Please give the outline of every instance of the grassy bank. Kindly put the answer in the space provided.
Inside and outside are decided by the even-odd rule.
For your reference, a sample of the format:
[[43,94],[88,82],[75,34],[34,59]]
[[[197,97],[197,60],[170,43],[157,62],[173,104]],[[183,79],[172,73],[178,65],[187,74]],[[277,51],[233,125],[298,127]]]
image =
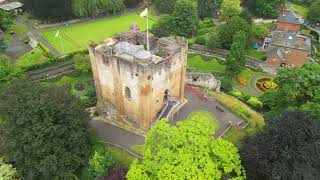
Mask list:
[[227,132],[223,138],[229,140],[235,144],[239,146],[244,137],[253,135],[259,131],[261,131],[265,125],[264,119],[261,114],[255,111],[249,107],[244,103],[236,98],[221,92],[219,93],[210,90],[209,95],[213,97],[219,102],[223,105],[229,110],[241,118],[245,121],[249,123],[248,127],[244,129],[241,129],[233,128]]

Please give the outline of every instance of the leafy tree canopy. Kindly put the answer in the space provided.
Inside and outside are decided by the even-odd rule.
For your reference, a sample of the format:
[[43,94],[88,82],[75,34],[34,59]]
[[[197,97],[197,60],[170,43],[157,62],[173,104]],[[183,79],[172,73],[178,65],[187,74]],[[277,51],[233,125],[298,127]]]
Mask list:
[[170,36],[171,32],[172,32],[171,23],[171,16],[169,15],[165,15],[161,16],[157,23],[155,23],[152,27],[151,32],[157,37],[165,37]]
[[34,15],[40,18],[45,19],[56,19],[58,20],[65,19],[69,18],[73,16],[72,6],[72,2],[73,0],[27,0],[21,0],[22,4],[23,3],[25,8]]
[[[234,35],[239,31],[243,31],[246,35],[248,38],[251,33],[251,28],[249,24],[243,19],[237,16],[236,16],[230,19],[224,24],[219,28],[221,28],[219,31],[219,36],[224,38],[220,38],[221,43],[222,47],[226,49],[230,49],[231,45],[233,42]],[[248,39],[249,41],[249,38]]]
[[176,126],[172,126],[164,119],[159,121],[148,134],[145,143],[144,159],[140,164],[136,161],[132,164],[128,173],[127,178],[129,179],[220,179],[223,177],[230,178],[244,179],[245,174],[242,167],[236,147],[231,143],[222,139],[213,139],[214,132],[216,127],[212,123],[212,119],[207,116],[204,116],[202,112],[191,115],[187,121],[178,122]]
[[284,111],[289,110],[293,110],[298,109],[302,111],[307,112],[316,117],[320,117],[320,65],[317,63],[306,63],[303,67],[297,68],[284,68],[279,71],[275,80],[278,85],[278,89],[274,91],[270,91],[266,93],[261,97],[263,101],[270,111],[265,115],[269,117],[277,115]]
[[283,5],[287,2],[284,0],[256,0],[255,3],[253,3],[251,8],[256,15],[267,18],[277,18],[278,16],[278,14],[277,9],[279,5]]
[[197,6],[198,14],[201,20],[202,18],[202,20],[207,17],[211,17],[212,13],[212,9],[214,8],[213,1],[211,0],[197,0]]
[[320,139],[320,125],[319,121],[315,121],[306,114],[299,112],[287,112],[280,116],[267,121],[265,132],[257,135],[255,137],[245,140],[240,151],[242,161],[246,170],[248,179],[257,179],[261,180],[274,179],[319,179],[320,173],[320,153],[319,149]]
[[9,29],[14,25],[15,19],[15,15],[13,13],[4,11],[0,11],[0,29],[4,31],[8,30]]
[[73,11],[76,16],[83,17],[89,17],[96,16],[104,14],[108,15],[111,14],[118,12],[119,12],[125,9],[125,4],[124,6],[123,0],[72,0],[72,5]]
[[194,2],[189,0],[178,0],[175,5],[171,20],[171,25],[173,33],[179,36],[188,37],[190,37],[195,33],[197,26],[198,21],[197,16],[197,11],[196,6]]
[[165,13],[169,14],[173,12],[175,4],[177,0],[154,0],[155,6],[160,13]]
[[90,58],[88,54],[77,53],[73,58],[75,63],[75,69],[82,72],[90,72],[91,70],[91,65]]
[[14,80],[20,78],[22,74],[22,69],[17,66],[8,62],[8,61],[4,59],[0,59],[0,87],[9,83]]
[[69,179],[78,168],[86,163],[89,151],[88,144],[88,122],[89,116],[81,106],[79,100],[61,88],[52,88],[26,82],[17,82],[7,87],[0,95],[0,114],[4,118],[4,122],[0,124],[0,132],[1,136],[0,143],[0,151],[15,165],[20,176],[24,179]]
[[221,7],[221,12],[222,18],[223,20],[227,20],[231,18],[231,17],[238,16],[241,12],[241,5],[240,7],[241,1],[239,0],[223,0]]
[[0,179],[3,180],[18,180],[18,176],[15,168],[13,168],[13,166],[9,164],[4,163],[3,158],[0,158]]
[[313,1],[315,2],[311,3],[308,14],[308,19],[310,19],[312,21],[316,22],[320,22],[320,1]]

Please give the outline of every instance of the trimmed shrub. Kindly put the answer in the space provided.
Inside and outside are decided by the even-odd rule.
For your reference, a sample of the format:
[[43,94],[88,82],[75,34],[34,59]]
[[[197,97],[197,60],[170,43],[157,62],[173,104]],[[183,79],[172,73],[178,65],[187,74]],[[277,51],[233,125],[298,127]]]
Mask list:
[[238,98],[241,98],[242,96],[242,92],[238,90],[234,89],[231,91],[230,90],[230,94]]
[[48,58],[52,58],[53,56],[53,54],[51,52],[47,51],[48,52],[44,52],[43,55]]
[[256,97],[252,97],[247,101],[246,101],[249,105],[257,109],[261,109],[263,105],[263,103]]
[[92,175],[95,178],[107,175],[109,170],[115,163],[109,151],[104,150],[103,152],[94,151],[93,155],[90,157],[89,162],[89,171]]
[[198,36],[195,41],[195,44],[204,45],[206,45],[207,41],[205,37],[203,36]]
[[197,31],[197,35],[200,35],[201,36],[206,34],[209,33],[210,29],[206,27],[202,28]]
[[221,81],[221,88],[226,91],[228,92],[232,90],[232,83],[229,79],[223,78]]
[[245,101],[248,101],[251,97],[252,96],[248,94],[244,94],[243,92],[243,97],[241,98]]

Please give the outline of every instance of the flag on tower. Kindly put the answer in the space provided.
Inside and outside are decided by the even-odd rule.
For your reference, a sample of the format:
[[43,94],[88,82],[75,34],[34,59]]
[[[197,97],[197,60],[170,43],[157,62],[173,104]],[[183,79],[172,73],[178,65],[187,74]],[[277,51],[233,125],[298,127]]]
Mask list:
[[148,11],[147,7],[143,12],[140,13],[140,17],[144,17],[147,16],[148,12]]

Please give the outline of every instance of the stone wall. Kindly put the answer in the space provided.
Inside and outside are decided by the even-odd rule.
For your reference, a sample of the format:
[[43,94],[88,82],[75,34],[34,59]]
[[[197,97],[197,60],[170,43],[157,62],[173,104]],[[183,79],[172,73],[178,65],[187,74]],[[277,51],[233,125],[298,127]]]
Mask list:
[[[215,48],[209,48],[205,46],[199,45],[193,45],[189,47],[190,52],[192,52],[207,55],[212,55],[224,61],[226,56],[229,51],[227,50]],[[249,56],[246,56],[246,65],[247,67],[262,71],[267,73],[271,75],[275,75],[277,71],[277,69],[276,69],[262,61]]]
[[220,81],[217,79],[211,74],[202,73],[194,72],[188,72],[187,74],[186,83],[191,85],[205,87],[210,89],[215,90],[218,92],[220,91],[221,81]]

